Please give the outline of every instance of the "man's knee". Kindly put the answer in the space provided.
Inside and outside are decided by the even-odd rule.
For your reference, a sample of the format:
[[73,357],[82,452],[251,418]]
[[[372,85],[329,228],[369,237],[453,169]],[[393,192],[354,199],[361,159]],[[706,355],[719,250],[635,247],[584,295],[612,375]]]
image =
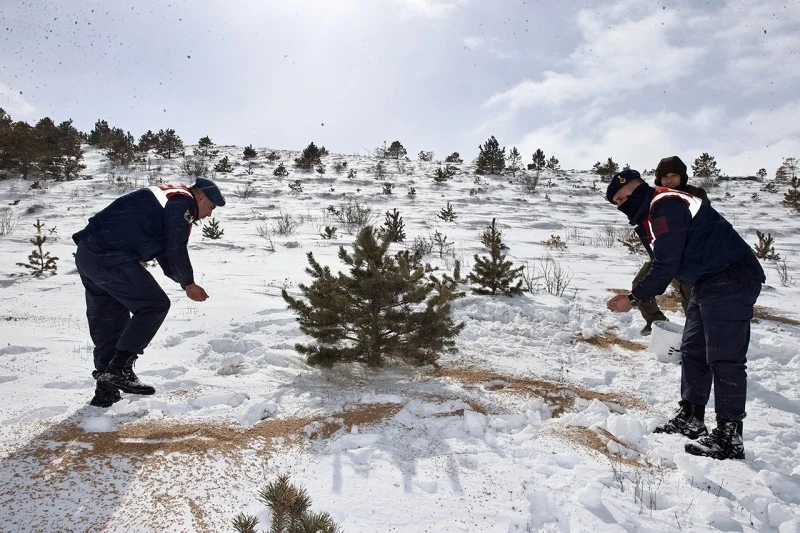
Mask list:
[[171,305],[171,301],[163,292],[158,299],[154,302],[153,309],[154,313],[156,313],[165,316],[167,315]]

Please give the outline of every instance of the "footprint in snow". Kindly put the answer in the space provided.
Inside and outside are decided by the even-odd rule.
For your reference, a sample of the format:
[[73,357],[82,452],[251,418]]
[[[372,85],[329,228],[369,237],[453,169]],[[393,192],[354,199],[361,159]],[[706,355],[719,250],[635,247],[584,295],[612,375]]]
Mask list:
[[195,337],[204,333],[202,330],[192,330],[168,336],[163,343],[167,347],[172,347],[177,345],[188,339]]
[[95,380],[86,378],[88,379],[76,381],[55,381],[44,384],[44,388],[50,389],[69,390],[93,388],[95,384]]
[[166,379],[173,379],[183,375],[187,373],[188,369],[184,367],[180,366],[177,366],[164,369],[147,370],[139,372],[137,371],[138,374],[144,376],[157,376],[162,377]]
[[45,348],[41,347],[17,346],[8,346],[8,347],[0,349],[0,356],[5,355],[14,355],[26,353],[42,351]]

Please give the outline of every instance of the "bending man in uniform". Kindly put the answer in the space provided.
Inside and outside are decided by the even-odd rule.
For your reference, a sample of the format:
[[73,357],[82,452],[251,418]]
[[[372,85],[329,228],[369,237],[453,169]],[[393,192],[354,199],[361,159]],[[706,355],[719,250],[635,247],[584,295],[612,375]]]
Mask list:
[[120,392],[148,395],[156,393],[154,388],[141,382],[133,371],[134,362],[152,340],[168,313],[171,301],[142,263],[156,259],[165,275],[179,284],[191,300],[201,302],[208,298],[206,291],[195,283],[187,246],[193,222],[211,215],[216,207],[226,205],[218,186],[206,178],[198,178],[192,188],[184,185],[161,185],[134,191],[119,198],[88,220],[87,227],[72,236],[78,247],[75,257],[77,269],[85,289],[89,329],[94,346],[94,376],[97,381],[95,393],[90,405],[108,407],[121,398]]
[[[652,268],[628,295],[616,295],[607,302],[608,310],[625,313],[642,301],[663,293],[673,278],[693,286],[687,312],[681,348],[681,398],[677,415],[655,431],[663,433],[679,433],[693,440],[685,445],[687,453],[719,459],[744,459],[742,435],[746,395],[746,358],[750,337],[750,321],[753,316],[753,307],[765,278],[763,270],[750,247],[715,209],[692,195],[663,187],[654,189],[640,179],[638,172],[627,170],[614,175],[607,189],[607,199],[628,217],[630,223],[644,228],[654,256]],[[709,399],[713,382],[717,425],[709,435],[704,422],[705,407]]]

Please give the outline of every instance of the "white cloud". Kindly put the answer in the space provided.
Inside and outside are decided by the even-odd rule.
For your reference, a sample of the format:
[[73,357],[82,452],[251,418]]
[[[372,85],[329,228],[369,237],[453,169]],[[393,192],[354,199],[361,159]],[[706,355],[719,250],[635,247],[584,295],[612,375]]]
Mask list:
[[406,16],[420,16],[431,19],[441,18],[451,13],[467,0],[395,0],[395,2],[401,5]]
[[635,20],[625,19],[618,22],[611,20],[619,15],[585,10],[578,13],[577,20],[584,42],[569,55],[564,71],[546,70],[539,82],[528,78],[506,91],[492,95],[486,102],[487,106],[504,106],[511,115],[522,109],[538,106],[557,106],[604,97],[619,99],[648,87],[674,83],[691,74],[707,51],[701,46],[675,46],[666,39],[669,33],[680,30],[681,22],[677,13],[659,11]]
[[589,117],[573,117],[558,123],[545,126],[526,134],[516,145],[525,154],[531,153],[538,148],[543,149],[548,157],[554,154],[567,168],[577,162],[584,163],[578,168],[588,168],[594,161],[604,161],[610,156],[621,166],[628,163],[634,168],[641,171],[647,168],[653,168],[663,156],[680,153],[680,147],[674,145],[676,137],[671,133],[682,122],[680,117],[673,113],[661,113],[644,116],[635,112],[605,120],[600,127]]
[[0,108],[2,108],[15,120],[23,120],[31,118],[37,109],[27,101],[18,91],[14,91],[4,84],[0,82]]

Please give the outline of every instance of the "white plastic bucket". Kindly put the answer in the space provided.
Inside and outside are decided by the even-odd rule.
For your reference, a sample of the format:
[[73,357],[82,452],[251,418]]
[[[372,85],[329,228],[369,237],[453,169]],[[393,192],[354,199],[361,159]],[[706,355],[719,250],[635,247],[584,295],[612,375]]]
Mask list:
[[674,322],[660,321],[656,321],[652,323],[652,331],[650,336],[649,351],[656,355],[657,360],[662,362],[679,364],[681,360],[680,350],[683,332],[683,326]]

